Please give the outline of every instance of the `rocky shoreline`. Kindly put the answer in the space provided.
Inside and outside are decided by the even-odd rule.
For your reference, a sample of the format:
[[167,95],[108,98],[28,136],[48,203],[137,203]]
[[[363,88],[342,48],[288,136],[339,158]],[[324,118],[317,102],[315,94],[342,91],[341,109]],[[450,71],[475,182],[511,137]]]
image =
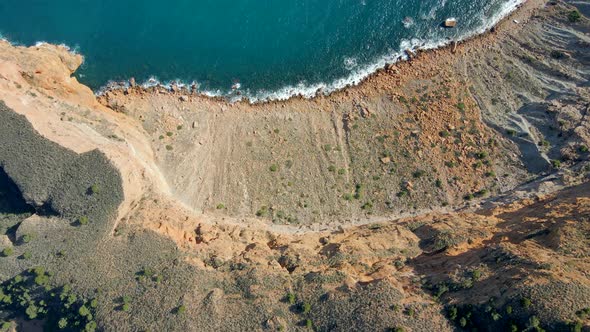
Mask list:
[[238,87],[232,85],[232,95],[222,96],[213,96],[206,92],[199,91],[198,83],[184,83],[173,81],[168,84],[164,84],[156,80],[151,79],[141,85],[132,77],[128,80],[114,81],[99,89],[96,93],[98,99],[108,98],[109,93],[119,93],[139,95],[146,94],[170,94],[176,96],[182,101],[186,102],[193,98],[208,98],[217,102],[230,104],[241,103],[256,105],[262,105],[270,103],[276,103],[287,102],[292,99],[306,99],[328,98],[333,94],[339,94],[355,86],[371,85],[372,77],[385,73],[396,73],[396,68],[405,65],[402,63],[416,61],[423,53],[450,51],[454,54],[459,46],[487,39],[500,28],[510,21],[514,22],[516,17],[524,17],[518,12],[522,10],[528,11],[540,5],[534,1],[525,0],[517,6],[515,10],[507,15],[494,25],[490,27],[484,32],[469,37],[465,39],[452,41],[434,49],[408,49],[404,50],[405,57],[399,56],[394,63],[388,63],[362,79],[358,84],[351,85],[326,93],[319,87],[311,98],[307,98],[300,94],[295,94],[286,99],[274,100],[251,101],[247,96],[243,96]]

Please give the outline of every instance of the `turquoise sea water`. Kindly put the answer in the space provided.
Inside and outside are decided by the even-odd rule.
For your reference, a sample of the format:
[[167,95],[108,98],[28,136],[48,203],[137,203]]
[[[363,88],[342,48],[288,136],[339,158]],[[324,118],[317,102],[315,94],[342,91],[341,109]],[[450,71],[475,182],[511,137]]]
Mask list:
[[[325,92],[356,82],[386,62],[395,61],[403,49],[417,46],[432,47],[449,40],[462,38],[488,27],[516,5],[519,0],[246,0],[174,0],[168,1],[134,0],[1,0],[0,5],[0,35],[14,43],[30,45],[40,41],[65,44],[84,55],[86,61],[76,74],[82,82],[97,90],[111,80],[123,80],[134,76],[139,83],[154,77],[163,82],[179,80],[189,83],[197,81],[200,90],[215,94],[232,94],[232,85],[239,82],[241,93],[255,99],[282,98],[299,93],[311,95],[321,88]],[[440,22],[454,16],[459,22],[455,29],[443,29]]]

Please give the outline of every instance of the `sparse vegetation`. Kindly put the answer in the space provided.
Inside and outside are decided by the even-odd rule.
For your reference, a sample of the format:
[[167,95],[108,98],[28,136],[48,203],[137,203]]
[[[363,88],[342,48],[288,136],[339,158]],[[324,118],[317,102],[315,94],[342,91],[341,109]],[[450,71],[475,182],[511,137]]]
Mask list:
[[88,301],[76,295],[68,285],[55,288],[49,287],[49,281],[52,275],[41,266],[24,272],[3,283],[0,287],[0,311],[5,312],[9,311],[30,319],[38,319],[45,320],[45,329],[52,330],[63,329],[74,326],[73,330],[92,332],[96,330],[97,325],[94,319],[94,307],[90,306]]

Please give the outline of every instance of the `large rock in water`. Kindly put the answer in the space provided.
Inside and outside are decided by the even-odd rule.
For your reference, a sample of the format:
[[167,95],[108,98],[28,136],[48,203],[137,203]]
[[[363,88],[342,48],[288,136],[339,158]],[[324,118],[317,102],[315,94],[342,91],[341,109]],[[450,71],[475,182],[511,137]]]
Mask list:
[[447,28],[454,28],[457,24],[457,20],[454,18],[448,18],[443,22],[443,26]]

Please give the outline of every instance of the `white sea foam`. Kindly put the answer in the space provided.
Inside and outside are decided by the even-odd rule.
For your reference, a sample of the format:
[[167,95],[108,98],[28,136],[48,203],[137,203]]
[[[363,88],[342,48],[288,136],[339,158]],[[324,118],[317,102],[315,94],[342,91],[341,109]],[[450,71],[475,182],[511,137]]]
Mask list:
[[[414,51],[421,50],[430,50],[446,46],[455,41],[461,41],[483,33],[487,31],[527,0],[511,0],[506,2],[494,16],[490,17],[478,29],[464,33],[451,40],[447,38],[436,40],[413,39],[401,41],[398,50],[390,53],[369,64],[363,65],[355,65],[351,70],[351,74],[330,83],[323,82],[311,84],[301,82],[295,85],[288,85],[275,90],[259,90],[255,91],[234,89],[230,88],[226,91],[218,90],[200,90],[197,81],[187,85],[178,80],[162,82],[153,76],[141,85],[142,87],[147,88],[158,86],[165,89],[170,89],[174,86],[190,86],[194,84],[201,95],[212,97],[224,97],[233,102],[244,100],[254,103],[273,101],[283,101],[298,96],[309,99],[321,94],[326,95],[350,86],[357,85],[374,73],[389,64],[407,60],[406,50]],[[128,87],[128,83],[109,82],[106,86],[97,91],[98,96],[111,89]],[[350,63],[352,59],[345,59],[345,66]],[[447,1],[443,0],[442,7]]]
[[346,70],[350,71],[354,69],[354,68],[358,66],[358,62],[356,58],[350,57],[345,57],[343,61],[344,66]]

